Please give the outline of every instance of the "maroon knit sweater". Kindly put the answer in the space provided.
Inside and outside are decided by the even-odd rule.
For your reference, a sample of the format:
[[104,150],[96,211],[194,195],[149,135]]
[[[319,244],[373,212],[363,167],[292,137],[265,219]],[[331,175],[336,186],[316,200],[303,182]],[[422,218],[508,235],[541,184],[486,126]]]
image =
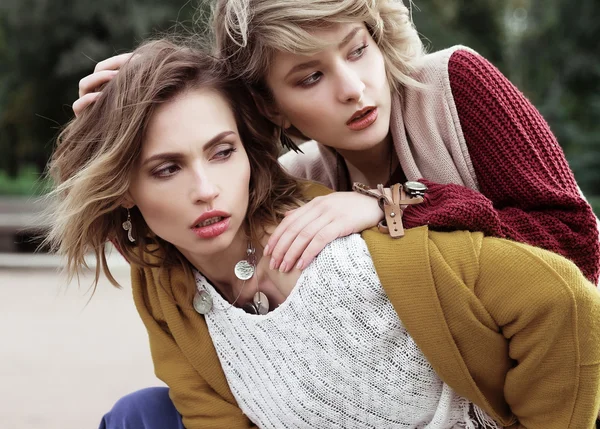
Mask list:
[[442,185],[422,179],[430,188],[423,204],[411,206],[405,211],[404,222],[407,227],[426,225],[433,229],[442,230],[466,229],[530,244],[556,252],[572,260],[593,283],[597,284],[600,271],[600,247],[595,217],[590,206],[580,195],[574,178],[562,150],[547,124],[540,114],[518,89],[491,64],[482,57],[459,49],[451,57],[448,65],[451,88],[464,136],[480,187],[480,193],[462,186],[452,184]]

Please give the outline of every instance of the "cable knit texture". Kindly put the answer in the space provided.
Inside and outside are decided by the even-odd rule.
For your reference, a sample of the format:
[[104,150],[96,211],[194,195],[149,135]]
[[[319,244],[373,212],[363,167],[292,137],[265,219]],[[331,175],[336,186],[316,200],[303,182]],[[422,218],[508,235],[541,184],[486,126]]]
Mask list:
[[[207,325],[229,385],[242,411],[260,428],[328,428],[332,429],[401,428],[499,428],[489,417],[478,420],[470,415],[471,403],[458,395],[439,378],[403,325],[383,289],[364,241],[358,234],[331,242],[302,274],[291,294],[284,303],[265,316],[249,315],[239,308],[231,307],[199,272],[195,272],[198,291],[207,291],[213,298],[213,309],[206,315]],[[472,416],[486,414],[480,410]]]
[[[600,244],[597,220],[590,206],[581,195],[563,152],[544,119],[531,103],[489,62],[468,48],[456,47],[428,55],[415,78],[428,85],[428,90],[405,88],[401,98],[397,94],[393,98],[391,130],[400,163],[409,181],[425,178],[430,190],[424,204],[411,206],[403,213],[406,227],[425,225],[437,230],[465,229],[526,243],[553,251],[572,260],[590,280],[597,284],[600,272]],[[288,153],[282,157],[282,163],[293,174],[323,183],[338,191],[335,159],[330,150],[313,141],[301,146],[305,154]]]

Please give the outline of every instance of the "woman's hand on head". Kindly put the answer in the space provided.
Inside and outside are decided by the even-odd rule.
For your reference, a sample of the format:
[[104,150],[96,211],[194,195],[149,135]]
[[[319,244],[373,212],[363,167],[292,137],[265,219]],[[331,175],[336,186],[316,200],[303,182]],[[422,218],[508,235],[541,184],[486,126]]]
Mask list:
[[337,192],[324,196],[317,197],[305,205],[289,212],[270,237],[264,252],[265,257],[271,256],[270,268],[288,272],[295,268],[301,270],[308,266],[326,245],[337,238],[349,235],[377,225],[379,221],[383,219],[383,211],[379,208],[377,199],[354,192]]
[[130,59],[133,53],[127,53],[114,56],[97,63],[93,73],[80,80],[79,85],[79,97],[74,103],[72,107],[76,116],[78,116],[90,105],[98,98],[101,93],[99,89],[113,78],[117,74],[119,69]]

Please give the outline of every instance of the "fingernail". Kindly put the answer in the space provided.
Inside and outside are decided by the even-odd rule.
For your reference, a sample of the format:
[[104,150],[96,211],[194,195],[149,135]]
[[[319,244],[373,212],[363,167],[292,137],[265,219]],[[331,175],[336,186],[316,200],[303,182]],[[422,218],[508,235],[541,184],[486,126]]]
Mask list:
[[263,252],[263,256],[268,256],[269,247],[268,243],[264,248]]
[[275,264],[276,262],[274,258],[271,258],[269,265],[269,267],[272,271],[275,267]]
[[285,273],[286,272],[287,264],[284,260],[280,265],[279,270],[281,273]]
[[298,270],[302,270],[303,266],[303,262],[301,258],[297,263],[295,268]]

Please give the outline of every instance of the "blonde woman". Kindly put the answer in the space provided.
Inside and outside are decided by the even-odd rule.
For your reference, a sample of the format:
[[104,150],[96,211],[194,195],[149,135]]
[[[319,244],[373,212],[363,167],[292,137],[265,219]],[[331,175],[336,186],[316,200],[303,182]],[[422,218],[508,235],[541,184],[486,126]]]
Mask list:
[[[583,199],[562,151],[546,122],[528,100],[490,63],[467,47],[457,47],[426,55],[406,8],[400,0],[224,0],[216,2],[212,27],[218,53],[229,62],[231,70],[248,83],[261,111],[278,126],[282,141],[293,147],[290,137],[312,140],[300,146],[304,153],[289,152],[280,161],[296,177],[315,180],[337,191],[350,191],[353,182],[362,182],[371,186],[422,179],[430,188],[424,204],[408,207],[404,216],[407,227],[425,225],[436,230],[466,229],[526,243],[556,252],[576,262],[587,278],[597,284],[600,271],[600,246],[596,219],[589,204]],[[377,210],[374,200],[357,207],[351,204],[347,193],[337,193],[292,211],[272,236],[265,253],[272,256],[271,266],[285,272],[306,266],[324,245],[336,237],[361,230]],[[77,113],[96,97],[95,89],[113,76],[127,55],[99,63],[95,73],[80,82],[80,97],[73,107]]]
[[[148,333],[156,373],[170,388],[145,390],[126,397],[103,419],[102,428],[391,428],[420,427],[439,428],[512,427],[555,429],[591,427],[600,406],[600,327],[596,316],[600,310],[600,294],[572,263],[556,254],[522,244],[469,232],[435,233],[424,227],[408,230],[403,238],[395,239],[374,229],[334,240],[304,270],[285,273],[269,269],[269,258],[261,255],[271,235],[288,210],[298,208],[324,188],[296,181],[278,165],[273,123],[254,112],[252,96],[203,53],[159,40],[141,47],[92,106],[64,130],[52,158],[50,170],[57,183],[50,240],[67,258],[71,275],[84,266],[84,254],[91,250],[104,262],[104,243],[112,239],[130,262],[134,300]],[[352,193],[360,201],[371,197]]]

